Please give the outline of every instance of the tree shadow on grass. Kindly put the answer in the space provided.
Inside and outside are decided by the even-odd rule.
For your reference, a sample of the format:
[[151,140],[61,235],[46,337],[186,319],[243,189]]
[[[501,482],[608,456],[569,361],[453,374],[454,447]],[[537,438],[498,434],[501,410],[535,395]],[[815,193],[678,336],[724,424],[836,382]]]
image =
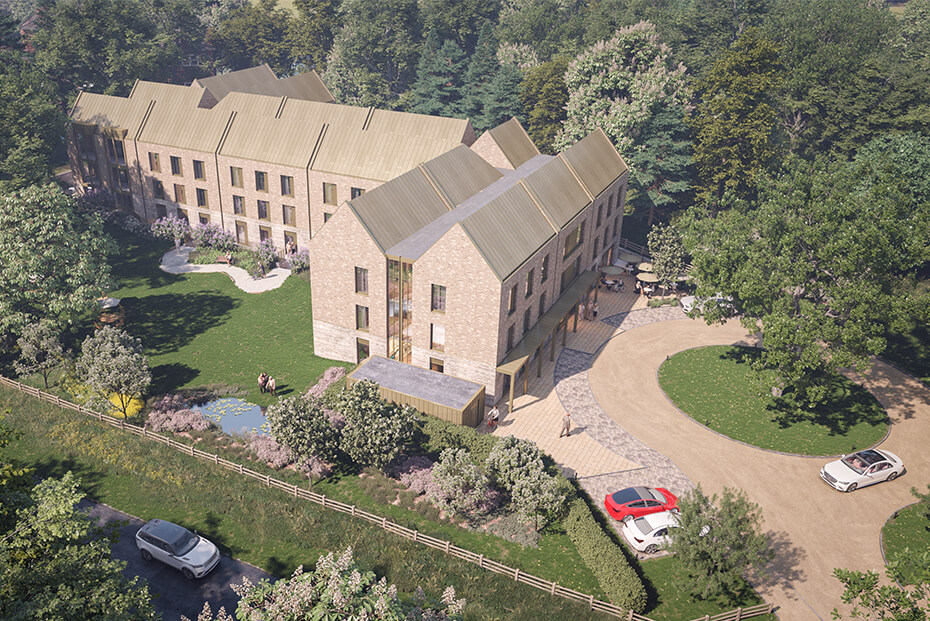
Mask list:
[[131,287],[146,286],[150,288],[155,288],[167,286],[177,281],[181,277],[162,271],[159,267],[162,256],[172,248],[171,244],[163,241],[141,238],[117,227],[107,225],[104,230],[117,242],[119,250],[117,256],[112,259],[112,275],[120,287]]
[[35,469],[36,476],[43,479],[48,478],[59,478],[70,471],[80,482],[80,487],[87,497],[98,498],[99,486],[105,475],[101,470],[76,462],[70,458],[45,457],[38,461],[31,464]]
[[229,319],[230,313],[241,304],[240,300],[227,296],[209,292],[199,292],[184,294],[166,294],[150,296],[143,298],[128,297],[122,301],[128,316],[127,331],[140,339],[147,354],[158,355],[177,351],[188,343],[195,337],[210,328]]
[[152,377],[152,383],[148,393],[158,395],[176,391],[179,387],[187,384],[199,375],[199,371],[181,363],[171,363],[156,366],[151,369]]

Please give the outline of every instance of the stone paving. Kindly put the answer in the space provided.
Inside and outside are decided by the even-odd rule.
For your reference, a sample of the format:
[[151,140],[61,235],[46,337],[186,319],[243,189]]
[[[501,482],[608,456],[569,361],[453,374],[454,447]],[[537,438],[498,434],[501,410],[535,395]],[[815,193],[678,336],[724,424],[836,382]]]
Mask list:
[[269,271],[264,278],[258,279],[253,278],[247,271],[239,267],[231,266],[218,262],[211,264],[192,264],[188,262],[188,258],[194,247],[182,246],[178,249],[173,249],[165,254],[162,258],[159,266],[163,271],[174,274],[197,273],[226,273],[238,288],[248,293],[259,293],[279,288],[291,273],[289,269],[277,267]]

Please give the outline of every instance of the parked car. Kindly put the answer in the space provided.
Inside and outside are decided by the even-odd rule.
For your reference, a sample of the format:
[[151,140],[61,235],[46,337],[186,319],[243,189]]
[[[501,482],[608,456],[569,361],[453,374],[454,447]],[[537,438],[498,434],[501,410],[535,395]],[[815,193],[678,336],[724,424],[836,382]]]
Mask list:
[[889,451],[876,449],[868,449],[844,456],[840,459],[826,464],[820,471],[821,478],[827,483],[839,491],[851,492],[861,487],[885,481],[892,481],[905,471],[903,463],[899,457]]
[[604,506],[610,516],[621,521],[666,510],[676,510],[678,498],[666,489],[638,486],[624,489],[605,496]]
[[653,554],[666,547],[669,542],[669,530],[680,526],[677,512],[671,511],[662,511],[625,521],[621,531],[624,537],[631,547],[638,551]]
[[176,524],[158,519],[153,519],[145,524],[136,534],[135,540],[142,557],[147,561],[155,559],[178,569],[188,579],[200,578],[206,575],[219,563],[220,553],[214,544],[196,533]]

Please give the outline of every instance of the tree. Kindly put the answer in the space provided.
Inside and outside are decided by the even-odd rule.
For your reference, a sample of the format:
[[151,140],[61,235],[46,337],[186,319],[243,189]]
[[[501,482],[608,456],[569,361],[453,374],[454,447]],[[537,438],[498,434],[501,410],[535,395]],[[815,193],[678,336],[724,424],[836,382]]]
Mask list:
[[408,406],[401,407],[381,399],[378,385],[370,381],[363,381],[354,384],[341,393],[337,402],[336,410],[346,418],[346,424],[342,431],[341,448],[355,463],[364,466],[370,466],[383,470],[403,451],[404,447],[413,437],[417,418],[415,412]]
[[635,25],[618,30],[611,39],[599,42],[587,49],[569,64],[565,79],[568,90],[567,117],[556,141],[556,147],[564,148],[573,144],[597,128],[602,129],[621,154],[629,151],[642,127],[657,110],[670,105],[682,105],[690,96],[685,80],[685,66],[673,66],[669,48],[659,41],[655,26],[647,22],[641,22]]
[[922,205],[930,204],[930,177],[925,172],[930,169],[930,135],[913,132],[889,134],[875,138],[860,148],[855,157],[856,161],[871,171],[863,177],[862,183],[873,185],[877,179],[887,176],[897,182],[898,186],[915,204]]
[[33,469],[24,467],[16,461],[7,457],[4,453],[9,444],[20,437],[20,432],[9,425],[5,420],[10,414],[10,409],[0,411],[0,534],[7,533],[15,523],[16,511],[28,503],[28,492],[32,486],[32,479]]
[[503,63],[488,86],[487,93],[487,100],[480,115],[477,117],[476,128],[492,128],[497,126],[513,117],[521,115],[521,107],[519,97],[519,89],[523,78],[522,73],[516,65],[511,63]]
[[222,70],[238,70],[266,63],[278,74],[291,75],[295,69],[294,50],[290,27],[295,20],[291,12],[278,6],[277,0],[260,0],[255,3],[247,3],[232,11],[228,18],[219,23],[218,27],[208,34],[208,42],[216,48],[216,63]]
[[534,468],[528,471],[526,475],[515,482],[510,491],[511,500],[514,507],[519,514],[534,519],[534,529],[538,531],[540,527],[539,516],[547,517],[561,512],[565,501],[565,495],[561,492],[559,483],[557,479],[543,470]]
[[32,187],[0,195],[0,333],[16,334],[26,325],[46,318],[57,327],[63,327],[73,322],[91,309],[101,292],[113,288],[107,258],[116,252],[115,244],[104,234],[102,223],[97,216],[80,216],[75,209],[75,202],[54,185]]
[[317,401],[298,396],[283,399],[269,406],[265,415],[270,424],[273,437],[281,444],[287,447],[299,458],[317,457],[327,461],[336,461],[343,455],[340,446],[340,432]]
[[291,22],[288,29],[288,36],[292,49],[292,55],[301,71],[312,69],[322,70],[327,55],[332,48],[334,35],[339,25],[337,0],[295,0],[294,5],[299,18]]
[[760,507],[749,501],[744,491],[725,488],[720,496],[707,497],[699,486],[679,499],[680,528],[670,529],[670,551],[675,554],[687,578],[683,586],[693,595],[704,600],[718,598],[725,601],[739,593],[744,583],[743,573],[749,568],[761,573],[774,554],[761,530],[762,519]]
[[[907,549],[892,560],[885,569],[890,583],[881,584],[878,574],[872,571],[864,572],[834,568],[834,575],[844,586],[842,601],[851,607],[848,617],[858,619],[897,621],[923,621],[930,618],[930,558],[930,552],[915,553]],[[912,571],[913,581],[906,589],[899,586],[904,578],[901,572],[902,565]],[[840,619],[845,617],[835,608],[832,613],[834,619]]]
[[84,340],[76,368],[78,376],[94,391],[96,404],[104,405],[112,402],[125,417],[132,401],[143,396],[151,381],[151,374],[139,340],[119,329],[106,326]]
[[455,42],[446,39],[440,46],[435,32],[431,32],[423,47],[417,73],[417,79],[409,96],[409,110],[414,113],[452,117],[460,114],[462,91],[462,78],[465,62],[464,54]]
[[684,263],[685,251],[680,234],[676,228],[670,225],[656,225],[648,232],[648,245],[656,275],[663,288],[667,288],[677,281],[677,277],[684,272]]
[[[930,208],[913,200],[912,183],[890,166],[871,167],[873,163],[807,163],[793,158],[778,176],[764,177],[758,206],[751,210],[730,209],[713,217],[699,209],[692,212],[694,219],[685,240],[693,261],[699,296],[719,294],[732,297],[732,306],[749,330],[762,330],[764,347],[758,368],[775,369],[779,380],[813,405],[825,398],[824,374],[843,368],[867,369],[872,357],[884,351],[888,329],[904,330],[910,319],[930,316],[930,294],[915,287],[914,276],[930,255],[925,241],[930,238]],[[724,320],[724,310],[713,306],[704,310],[708,322]]]
[[188,221],[173,215],[169,215],[154,222],[150,225],[150,231],[153,236],[159,239],[173,240],[176,250],[180,248],[181,241],[186,237],[191,234],[191,229]]
[[32,38],[37,66],[58,81],[69,93],[84,88],[113,95],[127,95],[137,79],[161,81],[179,70],[180,51],[172,34],[160,32],[151,13],[138,0],[62,0],[51,4],[43,11],[39,29]]
[[495,444],[486,461],[489,477],[499,488],[510,496],[514,509],[523,515],[534,518],[535,529],[539,529],[539,516],[561,512],[566,497],[561,491],[557,478],[547,472],[542,460],[542,456],[536,444],[527,440],[506,436]]
[[441,453],[440,458],[432,470],[432,478],[442,493],[442,497],[436,499],[442,507],[455,513],[472,514],[479,511],[488,491],[488,479],[471,459],[466,449],[447,448]]
[[66,354],[59,338],[59,334],[47,320],[41,320],[37,323],[27,324],[23,329],[18,344],[20,351],[20,357],[15,366],[18,374],[23,375],[34,373],[42,374],[46,390],[49,386],[48,381],[49,374],[62,363]]
[[[461,111],[463,116],[472,119],[473,126],[481,115],[485,106],[489,101],[488,91],[491,83],[500,69],[500,63],[497,56],[498,42],[492,23],[485,23],[480,32],[475,50],[469,59],[463,85]],[[488,128],[475,126],[480,131]]]
[[541,152],[552,155],[556,153],[554,144],[557,136],[566,117],[565,107],[568,100],[568,91],[565,81],[565,74],[568,68],[568,61],[564,58],[558,57],[526,71],[520,90],[520,98],[523,111],[523,116],[526,120],[526,131]]
[[122,574],[127,563],[111,558],[111,546],[118,534],[116,530],[98,528],[86,511],[74,508],[84,495],[78,491],[79,482],[69,471],[60,479],[47,479],[36,485],[31,494],[31,501],[17,512],[16,522],[0,539],[0,617],[7,619],[53,620],[62,618],[65,613],[69,619],[155,620],[161,617],[153,608],[148,587],[137,577],[127,578]]
[[694,158],[700,177],[700,190],[710,201],[719,200],[727,190],[742,198],[752,198],[756,190],[756,175],[778,156],[776,136],[778,120],[772,101],[773,93],[781,86],[783,70],[776,46],[753,29],[747,29],[725,55],[712,66],[707,77],[698,84],[697,91],[700,101],[690,120],[694,136]]
[[396,586],[387,584],[384,578],[378,580],[374,573],[357,567],[351,546],[338,557],[332,553],[321,555],[312,573],[305,573],[300,566],[290,578],[271,583],[264,579],[256,586],[245,577],[241,585],[231,585],[234,591],[241,597],[237,611],[237,618],[255,620],[306,619],[377,619],[385,621],[421,620],[450,621],[462,619],[465,600],[456,600],[454,588],[446,587],[441,603],[435,604],[427,601],[419,588],[413,603],[407,605],[398,597]]
[[540,61],[548,61],[555,55],[561,53],[574,54],[581,45],[583,30],[584,3],[579,0],[503,0],[498,31],[498,36],[502,43],[520,46],[527,46]]
[[501,0],[421,0],[419,4],[423,23],[423,33],[435,33],[440,40],[449,39],[454,41],[469,57],[476,53],[476,45],[480,46],[480,33],[497,21]]
[[27,61],[21,53],[0,49],[0,97],[4,103],[0,110],[0,190],[17,190],[33,184],[47,182],[50,177],[51,163],[60,145],[65,125],[65,117],[61,111],[62,100],[56,85],[49,78]]

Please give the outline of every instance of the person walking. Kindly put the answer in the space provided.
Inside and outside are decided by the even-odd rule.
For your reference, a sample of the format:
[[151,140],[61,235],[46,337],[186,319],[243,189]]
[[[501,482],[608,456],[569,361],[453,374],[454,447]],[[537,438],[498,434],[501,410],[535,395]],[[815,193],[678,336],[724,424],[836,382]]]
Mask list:
[[268,380],[268,376],[264,371],[258,377],[258,382],[260,393],[265,393]]
[[593,317],[595,320],[598,316],[598,306],[597,302],[593,302],[593,309],[592,311]]
[[562,421],[562,427],[560,432],[559,437],[560,438],[564,436],[570,436],[571,430],[571,419],[570,415],[567,411],[563,414]]
[[273,395],[271,396],[276,396],[276,380],[272,377],[268,377],[267,383],[267,387],[268,391]]
[[500,411],[496,405],[488,412],[487,421],[488,430],[492,429],[499,424]]

